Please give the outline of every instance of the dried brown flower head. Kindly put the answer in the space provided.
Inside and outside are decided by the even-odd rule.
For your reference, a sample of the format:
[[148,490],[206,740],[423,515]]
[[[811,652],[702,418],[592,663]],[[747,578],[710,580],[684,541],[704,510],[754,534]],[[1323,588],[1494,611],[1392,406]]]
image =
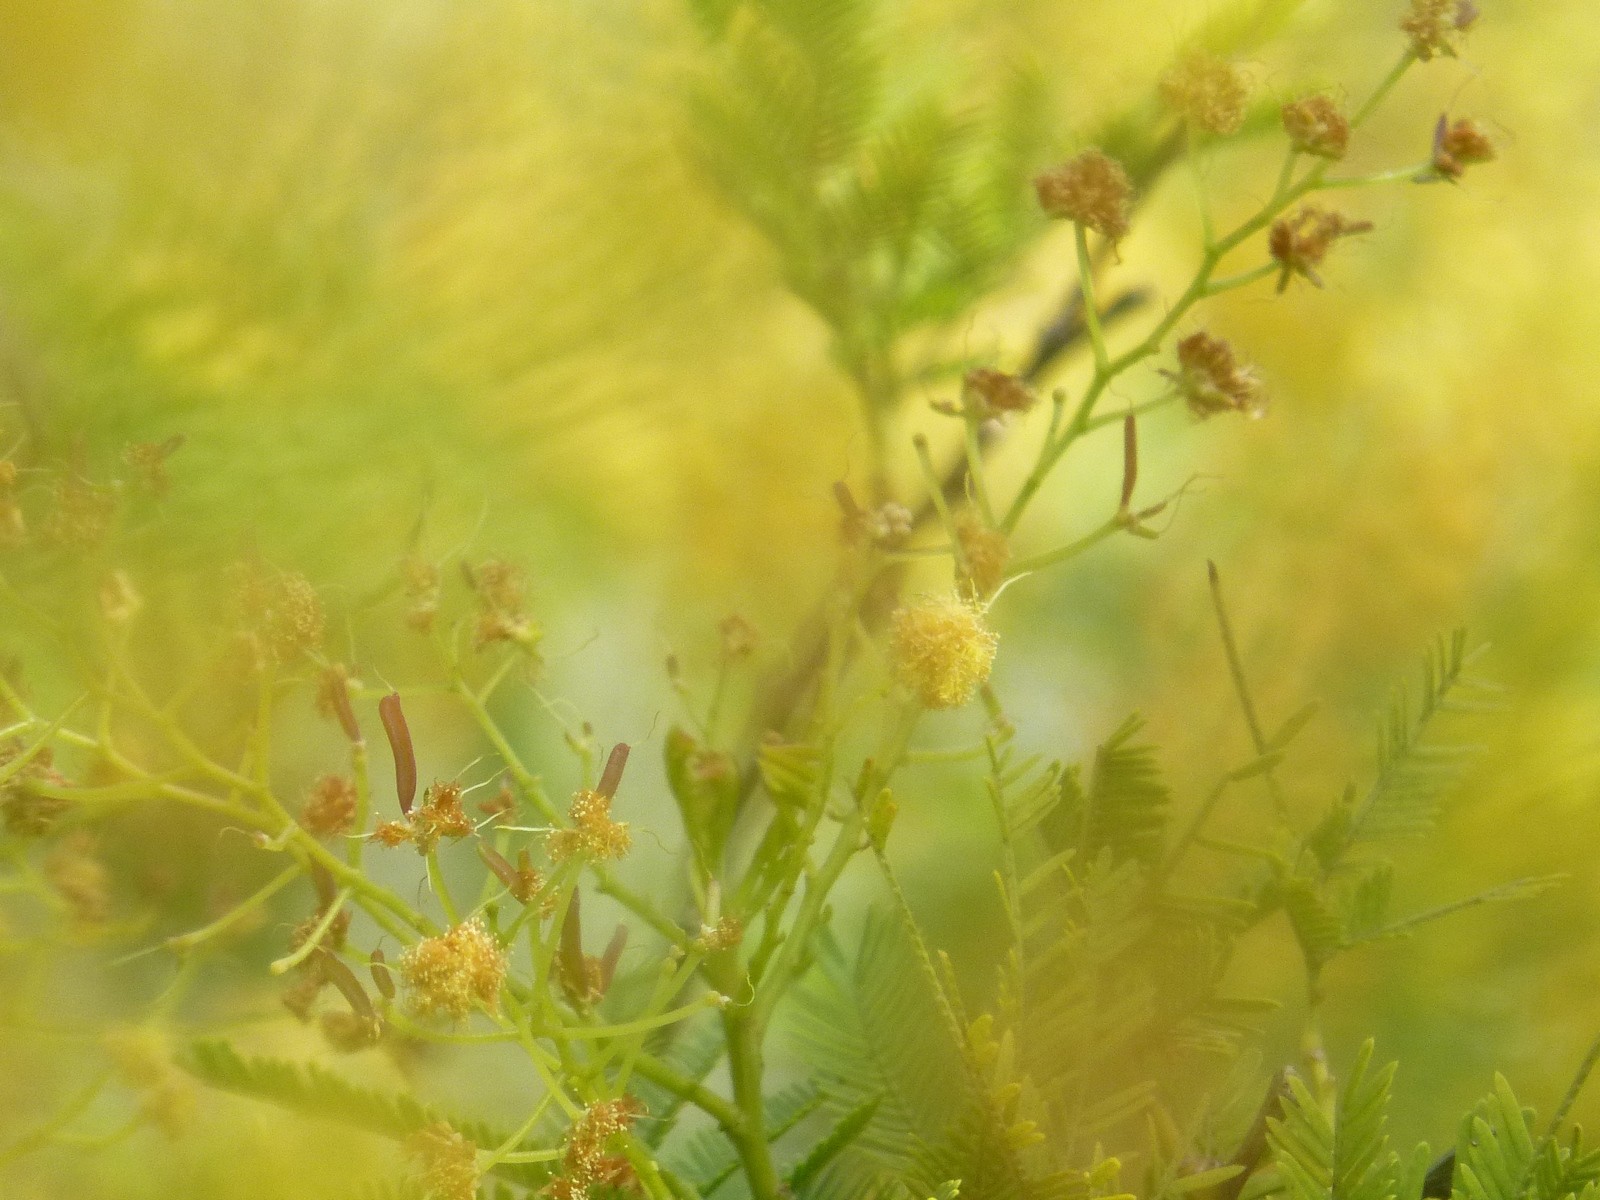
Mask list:
[[498,943],[476,917],[439,936],[423,940],[403,952],[398,963],[399,974],[406,985],[411,1007],[420,1016],[444,1015],[458,1020],[467,1016],[476,1003],[496,1011],[507,968],[506,956]]
[[1235,133],[1243,125],[1250,94],[1249,84],[1242,71],[1232,64],[1208,53],[1196,52],[1186,56],[1163,77],[1159,86],[1161,98],[1192,125],[1214,134],[1225,135]]
[[[0,784],[0,806],[6,832],[19,837],[40,837],[49,832],[70,806],[65,798],[39,794],[34,785],[65,787],[68,782],[53,766],[53,754],[49,746],[26,748],[14,741],[0,744],[0,768],[11,768],[10,777]],[[13,765],[25,754],[28,760],[19,768]]]
[[465,577],[478,598],[478,618],[474,633],[474,646],[479,649],[495,643],[508,642],[531,650],[542,635],[524,610],[524,590],[520,570],[513,565],[499,560],[489,560],[475,567],[464,567]]
[[965,704],[987,680],[999,640],[986,626],[980,608],[954,596],[924,600],[899,608],[892,616],[888,651],[895,676],[926,708],[954,708]]
[[413,844],[419,854],[426,855],[433,852],[441,839],[458,840],[473,834],[474,827],[462,804],[462,788],[458,782],[436,781],[424,790],[422,803],[414,806],[402,820],[381,822],[371,836],[382,845],[393,847],[409,842]]
[[475,1200],[478,1185],[477,1145],[445,1123],[434,1123],[411,1134],[406,1143],[407,1153],[421,1165],[421,1184],[432,1200]]
[[1123,166],[1098,149],[1090,148],[1063,164],[1037,176],[1034,184],[1040,206],[1051,218],[1070,220],[1115,242],[1125,236],[1129,228],[1133,191],[1131,180]]
[[1468,166],[1486,163],[1495,160],[1496,150],[1491,139],[1479,124],[1469,119],[1459,119],[1453,122],[1441,114],[1435,129],[1432,157],[1432,166],[1439,175],[1447,179],[1458,180]]
[[1292,215],[1274,221],[1269,234],[1269,247],[1272,256],[1282,267],[1278,288],[1281,293],[1293,276],[1300,275],[1319,288],[1323,285],[1317,270],[1335,242],[1342,237],[1369,231],[1373,226],[1368,221],[1351,221],[1338,213],[1307,204]]
[[1198,331],[1180,340],[1176,348],[1179,372],[1172,377],[1191,411],[1201,419],[1225,412],[1240,412],[1253,417],[1263,416],[1266,408],[1265,389],[1254,369],[1238,361],[1231,345],[1226,340]]
[[316,779],[310,789],[301,811],[300,823],[310,832],[320,837],[339,836],[351,832],[357,809],[357,791],[353,781],[343,776],[327,774]]
[[1318,157],[1334,160],[1342,159],[1347,151],[1351,135],[1350,123],[1337,101],[1327,94],[1318,93],[1284,104],[1281,114],[1284,128],[1295,150]]
[[426,633],[430,631],[438,614],[441,594],[440,573],[435,565],[415,557],[403,560],[400,569],[403,586],[409,605],[406,616],[406,623],[417,632]]
[[1037,403],[1037,396],[1022,378],[991,368],[977,368],[967,372],[963,379],[961,415],[972,415],[981,420],[1009,413],[1026,413]]
[[[318,942],[319,946],[335,952],[345,945],[351,921],[351,912],[342,908],[331,920]],[[325,914],[325,909],[299,923],[290,933],[289,944],[291,950],[296,950],[305,944],[321,923]]]
[[1459,53],[1462,37],[1476,22],[1480,13],[1473,0],[1411,0],[1410,10],[1400,23],[1400,29],[1411,38],[1411,50],[1419,60],[1428,61],[1439,55],[1453,57]]

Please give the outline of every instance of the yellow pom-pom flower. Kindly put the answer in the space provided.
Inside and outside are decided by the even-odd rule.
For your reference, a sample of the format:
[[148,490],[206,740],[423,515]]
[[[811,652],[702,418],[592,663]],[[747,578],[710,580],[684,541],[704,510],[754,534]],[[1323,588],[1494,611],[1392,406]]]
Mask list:
[[981,608],[955,597],[928,599],[900,608],[893,614],[889,649],[895,677],[927,708],[945,709],[963,706],[988,679],[998,642],[996,635],[985,625]]

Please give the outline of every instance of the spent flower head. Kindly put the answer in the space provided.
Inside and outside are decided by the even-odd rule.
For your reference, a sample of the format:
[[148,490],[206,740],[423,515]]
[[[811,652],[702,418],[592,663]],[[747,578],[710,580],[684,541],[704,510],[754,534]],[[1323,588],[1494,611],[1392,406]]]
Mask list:
[[1411,50],[1419,60],[1428,61],[1437,56],[1455,57],[1459,53],[1463,36],[1476,22],[1480,13],[1473,0],[1411,0],[1410,9],[1400,23],[1400,29],[1411,38]]
[[1496,154],[1494,143],[1478,123],[1469,119],[1458,119],[1452,122],[1442,114],[1435,127],[1431,163],[1438,176],[1454,181],[1463,175],[1466,167],[1494,161]]
[[1037,176],[1034,184],[1040,207],[1052,218],[1070,220],[1114,242],[1125,236],[1129,229],[1133,194],[1132,181],[1123,166],[1096,148],[1090,148],[1064,163]]
[[895,677],[925,708],[944,709],[964,706],[988,678],[999,640],[985,623],[982,608],[955,596],[924,599],[899,608],[892,616],[888,651]]
[[1194,416],[1203,418],[1234,410],[1253,417],[1264,415],[1266,402],[1264,386],[1253,367],[1239,362],[1230,343],[1204,332],[1197,332],[1179,340],[1176,349],[1179,371],[1170,375]]
[[1347,151],[1351,134],[1350,122],[1339,104],[1333,97],[1323,93],[1315,93],[1285,104],[1281,113],[1284,128],[1295,150],[1306,154],[1331,160],[1341,160]]
[[302,807],[300,822],[309,832],[320,837],[341,836],[352,830],[357,809],[358,796],[354,782],[346,777],[326,773],[313,782]]
[[1278,290],[1283,292],[1292,276],[1299,275],[1318,287],[1324,286],[1317,270],[1336,241],[1346,236],[1371,231],[1371,222],[1349,220],[1341,214],[1307,204],[1293,214],[1279,219],[1272,224],[1269,235],[1269,251],[1281,268]]
[[1250,95],[1249,83],[1243,72],[1233,64],[1206,52],[1194,52],[1185,56],[1161,80],[1159,90],[1163,100],[1193,126],[1218,135],[1227,135],[1237,132],[1244,122]]

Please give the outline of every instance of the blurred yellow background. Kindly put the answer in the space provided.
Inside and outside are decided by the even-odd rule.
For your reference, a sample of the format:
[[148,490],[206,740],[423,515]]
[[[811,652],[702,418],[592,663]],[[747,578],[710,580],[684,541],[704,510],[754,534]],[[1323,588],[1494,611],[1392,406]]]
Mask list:
[[[697,167],[681,101],[696,34],[677,0],[8,0],[0,11],[0,391],[5,427],[36,451],[113,464],[128,442],[187,436],[144,571],[207,574],[251,547],[335,593],[363,595],[391,574],[421,518],[431,553],[463,545],[527,562],[551,657],[551,687],[591,719],[650,746],[665,732],[667,647],[708,643],[717,618],[736,609],[781,641],[825,582],[834,549],[830,482],[860,468],[866,452],[852,396],[815,317],[785,291],[774,258]],[[1406,943],[1361,952],[1329,978],[1331,1046],[1345,1055],[1368,1033],[1404,1064],[1398,1087],[1403,1133],[1447,1141],[1429,1119],[1461,1111],[1503,1069],[1528,1102],[1549,1111],[1600,1020],[1600,437],[1594,384],[1600,323],[1600,30],[1590,0],[1488,0],[1464,61],[1414,72],[1365,135],[1352,166],[1371,170],[1425,158],[1437,114],[1475,115],[1495,130],[1501,157],[1457,186],[1399,187],[1340,199],[1377,229],[1339,249],[1324,290],[1263,286],[1212,305],[1205,319],[1259,361],[1273,393],[1268,420],[1198,424],[1175,411],[1146,422],[1142,496],[1200,477],[1159,542],[1126,540],[1009,591],[995,612],[1004,639],[997,681],[1032,743],[1077,757],[1134,709],[1144,712],[1183,797],[1247,755],[1205,594],[1205,559],[1219,564],[1261,704],[1280,719],[1311,697],[1325,703],[1300,755],[1295,795],[1321,805],[1370,764],[1372,721],[1434,633],[1462,624],[1494,645],[1483,669],[1508,686],[1505,711],[1479,727],[1488,750],[1439,834],[1406,855],[1400,906],[1428,907],[1523,873],[1568,872],[1566,886],[1529,903],[1460,915]],[[1060,149],[1147,92],[1188,32],[1229,0],[902,0],[882,6],[896,71],[964,88],[1024,60],[1047,84]],[[205,1123],[198,1146],[143,1136],[111,1161],[148,1164],[140,1181],[41,1158],[7,1195],[265,1195],[218,1164],[206,1134],[239,1140],[242,1161],[300,1160],[319,1195],[344,1177],[302,1125],[227,1104]],[[1391,0],[1312,1],[1249,65],[1262,88],[1286,94],[1314,83],[1362,96],[1397,53]],[[988,810],[953,795],[904,814],[909,878],[937,928],[957,942],[992,928],[986,866],[954,855]],[[1052,234],[953,341],[960,353],[1014,367],[1067,285],[1072,250]],[[1196,237],[1192,180],[1173,170],[1140,211],[1112,279],[1174,296],[1190,275]],[[1102,521],[1120,468],[1110,441],[1075,454],[1022,530],[1022,553],[1050,547]],[[1270,191],[1276,151],[1249,144],[1212,164],[1207,185],[1219,210],[1241,212]],[[16,1062],[0,1065],[0,1129],[30,1111],[52,1051],[11,1040]],[[1264,938],[1256,975],[1292,990],[1289,949]],[[1002,449],[999,470],[1019,476],[1031,426]],[[1075,360],[1052,383],[1082,380]]]

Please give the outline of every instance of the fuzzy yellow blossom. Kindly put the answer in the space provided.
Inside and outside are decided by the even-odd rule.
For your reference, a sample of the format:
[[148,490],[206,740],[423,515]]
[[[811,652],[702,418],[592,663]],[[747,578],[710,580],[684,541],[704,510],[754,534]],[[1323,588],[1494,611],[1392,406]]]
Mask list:
[[547,838],[547,852],[553,861],[564,862],[578,855],[596,861],[623,858],[631,847],[631,835],[627,824],[613,820],[610,815],[611,797],[600,791],[584,789],[575,794],[569,813],[573,827],[551,831]]
[[1133,192],[1131,180],[1123,166],[1097,149],[1090,148],[1063,164],[1036,177],[1034,184],[1040,206],[1049,217],[1074,221],[1114,242],[1120,240],[1129,229]]
[[927,708],[944,709],[963,706],[988,679],[999,639],[986,627],[981,609],[954,596],[924,600],[898,609],[892,616],[889,646],[890,658],[896,678]]
[[411,1007],[420,1016],[440,1014],[459,1019],[468,1015],[476,1002],[492,1010],[498,1007],[499,993],[507,972],[506,956],[498,943],[476,917],[437,937],[427,938],[404,951],[399,962],[400,976],[408,987]]
[[1236,133],[1243,123],[1249,98],[1249,83],[1237,67],[1213,55],[1195,52],[1187,56],[1162,78],[1159,90],[1164,101],[1193,126],[1214,134],[1225,135]]
[[472,1200],[476,1196],[479,1176],[477,1161],[477,1145],[446,1123],[436,1123],[416,1131],[406,1140],[407,1152],[420,1163],[422,1170],[421,1182],[428,1195],[437,1200]]
[[586,1200],[601,1191],[608,1195],[617,1190],[634,1190],[638,1186],[631,1165],[625,1156],[610,1149],[609,1144],[616,1136],[627,1131],[635,1119],[643,1113],[643,1106],[631,1096],[623,1096],[616,1099],[597,1103],[585,1110],[572,1125],[567,1137],[559,1170],[544,1193],[552,1200]]

